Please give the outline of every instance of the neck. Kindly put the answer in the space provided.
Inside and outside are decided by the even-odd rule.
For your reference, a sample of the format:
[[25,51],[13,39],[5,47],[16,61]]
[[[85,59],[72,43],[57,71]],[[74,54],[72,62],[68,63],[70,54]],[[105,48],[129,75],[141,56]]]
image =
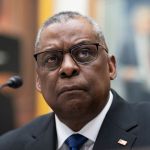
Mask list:
[[98,112],[90,115],[86,114],[85,116],[80,115],[80,116],[73,117],[73,116],[69,118],[61,118],[61,117],[57,115],[60,121],[62,122],[72,130],[76,132],[80,131],[85,125],[96,117],[100,112],[101,111],[96,111]]

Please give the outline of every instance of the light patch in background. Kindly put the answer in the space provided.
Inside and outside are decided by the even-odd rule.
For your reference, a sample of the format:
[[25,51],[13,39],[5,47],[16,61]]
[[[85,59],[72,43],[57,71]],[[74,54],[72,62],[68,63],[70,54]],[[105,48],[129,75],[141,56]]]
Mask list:
[[55,6],[54,13],[57,13],[61,11],[65,11],[68,10],[75,11],[79,12],[84,15],[88,15],[89,13],[89,0],[55,0],[55,4],[54,4]]

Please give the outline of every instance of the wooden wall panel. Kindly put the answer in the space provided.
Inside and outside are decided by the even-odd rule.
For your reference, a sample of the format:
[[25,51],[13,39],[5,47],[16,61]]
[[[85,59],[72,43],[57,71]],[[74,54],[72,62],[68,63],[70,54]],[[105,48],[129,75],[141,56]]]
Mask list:
[[[0,16],[0,34],[2,35],[15,37],[19,39],[20,45],[20,56],[19,54],[20,62],[20,73],[23,78],[24,82],[24,84],[20,89],[14,90],[13,89],[13,94],[15,97],[13,100],[13,105],[15,117],[14,119],[15,123],[15,127],[21,126],[31,120],[35,115],[35,87],[34,85],[35,75],[33,57],[34,44],[35,36],[37,29],[37,1],[33,0],[0,0],[1,7]],[[4,72],[0,72],[3,76],[3,80],[4,82],[4,77],[8,78],[9,77],[4,75],[5,74]],[[1,80],[1,75],[0,76],[0,82]]]

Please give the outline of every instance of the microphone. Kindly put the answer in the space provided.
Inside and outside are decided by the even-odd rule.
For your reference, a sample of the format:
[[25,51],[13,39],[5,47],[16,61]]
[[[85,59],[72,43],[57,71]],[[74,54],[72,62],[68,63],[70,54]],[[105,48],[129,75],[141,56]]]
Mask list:
[[7,82],[1,85],[0,84],[0,89],[1,89],[7,86],[11,88],[18,88],[22,86],[23,82],[22,78],[21,77],[16,75],[17,76],[13,76],[9,78]]

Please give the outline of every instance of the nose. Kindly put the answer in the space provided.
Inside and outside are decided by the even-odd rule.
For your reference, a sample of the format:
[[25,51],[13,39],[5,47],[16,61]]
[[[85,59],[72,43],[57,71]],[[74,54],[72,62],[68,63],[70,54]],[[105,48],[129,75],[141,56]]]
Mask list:
[[76,63],[72,58],[70,55],[70,53],[69,55],[68,53],[64,55],[63,61],[61,65],[61,67],[59,71],[59,74],[61,78],[69,78],[79,75],[79,71],[80,71],[79,67]]

